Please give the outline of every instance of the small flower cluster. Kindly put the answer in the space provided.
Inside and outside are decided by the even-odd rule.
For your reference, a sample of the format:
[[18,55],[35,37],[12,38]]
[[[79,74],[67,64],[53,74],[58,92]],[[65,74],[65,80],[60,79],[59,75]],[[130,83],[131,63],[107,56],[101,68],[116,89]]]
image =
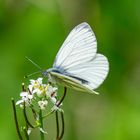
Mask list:
[[21,108],[23,108],[24,104],[27,108],[29,105],[29,107],[33,106],[34,103],[38,103],[37,104],[39,108],[39,109],[44,110],[45,110],[48,105],[49,101],[53,105],[51,109],[52,110],[60,110],[60,108],[61,107],[57,106],[57,92],[58,88],[48,83],[49,84],[43,84],[43,78],[39,78],[36,80],[30,80],[30,84],[28,85],[27,90],[25,88],[23,84],[23,90],[20,94],[21,99],[15,103],[17,104],[15,105],[20,105]]

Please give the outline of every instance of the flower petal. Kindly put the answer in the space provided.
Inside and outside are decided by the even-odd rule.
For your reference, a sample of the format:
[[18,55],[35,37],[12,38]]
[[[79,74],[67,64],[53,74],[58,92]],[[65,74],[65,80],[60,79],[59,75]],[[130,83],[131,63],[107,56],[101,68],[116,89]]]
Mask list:
[[16,105],[18,105],[24,102],[23,100],[20,100],[16,102]]
[[42,129],[44,128],[39,127],[39,129],[42,133],[49,134],[47,132]]

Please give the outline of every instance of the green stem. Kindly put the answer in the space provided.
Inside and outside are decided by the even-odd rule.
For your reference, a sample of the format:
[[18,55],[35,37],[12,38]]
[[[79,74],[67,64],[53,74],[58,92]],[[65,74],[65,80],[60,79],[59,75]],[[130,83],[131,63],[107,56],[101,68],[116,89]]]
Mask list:
[[29,122],[26,112],[26,110],[25,101],[24,104],[23,112],[26,123],[32,128],[34,128],[34,126]]
[[20,140],[23,140],[22,136],[19,129],[19,124],[18,123],[16,111],[15,102],[13,98],[10,100],[12,101],[12,105],[14,114],[14,118],[17,132],[18,136]]
[[58,111],[54,112],[56,113],[56,127],[57,129],[56,140],[60,139],[59,138],[59,122],[58,115]]
[[61,123],[62,128],[60,136],[59,135],[59,125],[58,112],[56,110],[56,121],[57,133],[56,140],[61,140],[63,138],[65,125],[64,120],[64,114],[62,110],[61,112],[61,117],[62,125]]
[[34,119],[36,120],[37,119],[37,115],[36,111],[32,108],[31,108],[33,115]]
[[[65,129],[64,124],[64,116],[63,111],[61,111],[61,115],[62,125],[62,130],[60,136],[59,135],[59,124],[58,113],[56,110],[56,121],[57,133],[56,140],[61,140],[64,134],[64,127]],[[56,104],[58,108],[60,106],[63,101],[65,97],[67,92],[67,88],[65,86],[64,89],[64,93],[60,101]]]
[[52,113],[56,110],[53,110],[51,111],[42,117],[43,119],[47,117],[52,114],[54,114]]
[[65,123],[64,122],[64,114],[61,110],[61,115],[62,125],[62,129],[61,134],[59,138],[61,140],[64,134]]
[[65,86],[64,88],[64,93],[62,97],[58,103],[57,102],[57,107],[59,107],[63,101],[65,97],[67,92],[67,88]]
[[24,128],[24,132],[25,134],[26,140],[29,140],[29,136],[27,132],[27,130],[28,129]]
[[[43,130],[43,121],[42,114],[42,110],[40,109],[39,115],[40,125]],[[44,134],[44,133],[40,131],[41,140],[44,140],[45,139]]]

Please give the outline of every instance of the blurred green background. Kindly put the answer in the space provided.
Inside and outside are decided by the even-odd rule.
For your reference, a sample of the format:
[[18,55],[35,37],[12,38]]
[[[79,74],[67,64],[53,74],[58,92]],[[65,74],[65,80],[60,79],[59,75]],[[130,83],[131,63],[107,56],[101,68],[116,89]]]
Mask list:
[[[11,103],[10,99],[13,97],[17,100],[19,99],[19,93],[21,89],[21,83],[29,80],[22,78],[27,74],[37,71],[37,68],[25,60],[25,56],[28,56],[45,69],[51,67],[57,52],[66,37],[73,27],[84,21],[88,22],[93,29],[96,35],[98,43],[98,52],[102,53],[108,57],[110,64],[110,71],[108,76],[104,83],[96,90],[101,93],[99,96],[80,93],[72,90],[69,90],[63,106],[65,112],[66,128],[63,140],[140,140],[140,8],[139,10],[140,0],[119,0],[115,1],[91,0],[22,0],[1,0],[0,3],[0,140],[13,140],[18,139],[13,118]],[[50,133],[55,133],[55,122],[46,122],[49,123],[47,128],[49,133],[46,137],[48,139],[52,139],[56,137]],[[35,132],[32,137],[36,137]],[[62,89],[60,91],[61,94]]]

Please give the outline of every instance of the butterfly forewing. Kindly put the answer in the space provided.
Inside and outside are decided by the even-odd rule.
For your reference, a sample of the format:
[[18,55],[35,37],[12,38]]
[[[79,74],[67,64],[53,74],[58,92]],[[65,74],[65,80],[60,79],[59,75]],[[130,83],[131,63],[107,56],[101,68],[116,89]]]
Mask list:
[[53,67],[60,67],[64,69],[67,69],[74,66],[79,65],[88,61],[95,57],[97,49],[97,43],[96,38],[91,28],[88,24],[84,22],[84,23],[81,24],[75,27],[70,33],[63,44],[58,53],[55,59],[55,63],[54,61]]

